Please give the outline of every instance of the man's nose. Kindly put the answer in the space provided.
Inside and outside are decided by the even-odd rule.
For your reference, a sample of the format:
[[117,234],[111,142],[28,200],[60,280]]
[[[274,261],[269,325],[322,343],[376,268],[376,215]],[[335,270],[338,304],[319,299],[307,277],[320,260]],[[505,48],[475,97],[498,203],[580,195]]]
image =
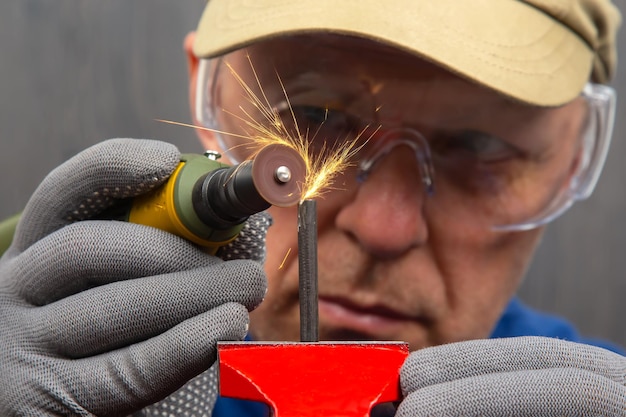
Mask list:
[[379,158],[363,183],[361,183],[354,197],[341,208],[336,218],[337,227],[349,234],[367,251],[378,257],[391,258],[399,256],[412,248],[424,244],[428,236],[428,232],[424,214],[424,203],[427,196],[427,191],[415,150],[408,146],[400,144]]

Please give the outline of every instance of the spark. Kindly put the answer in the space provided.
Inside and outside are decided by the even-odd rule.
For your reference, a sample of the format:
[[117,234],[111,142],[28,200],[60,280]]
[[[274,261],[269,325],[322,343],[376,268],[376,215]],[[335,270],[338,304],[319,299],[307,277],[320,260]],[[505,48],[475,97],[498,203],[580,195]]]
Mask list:
[[291,247],[290,247],[287,252],[278,268],[279,270],[283,268],[291,252]]
[[349,167],[353,158],[364,145],[360,143],[367,126],[354,137],[341,141],[331,141],[335,146],[330,146],[325,137],[321,149],[313,152],[310,145],[316,137],[318,132],[302,131],[299,126],[285,87],[278,73],[276,77],[286,102],[290,116],[295,127],[295,134],[289,131],[281,119],[279,111],[270,104],[251,59],[248,54],[247,58],[255,80],[260,92],[260,96],[256,94],[230,64],[225,62],[232,75],[244,91],[249,102],[259,111],[267,123],[257,120],[253,117],[240,106],[243,116],[231,114],[250,128],[252,132],[249,136],[250,140],[257,145],[259,149],[266,145],[277,143],[290,147],[298,152],[304,160],[307,170],[304,182],[301,187],[301,201],[320,197],[324,191],[330,189],[337,175]]
[[247,99],[252,106],[259,111],[264,120],[258,120],[240,105],[238,108],[241,114],[236,114],[227,110],[223,110],[250,129],[246,135],[233,133],[196,125],[160,119],[158,121],[182,126],[191,127],[237,138],[246,139],[248,143],[238,146],[249,146],[254,149],[247,159],[253,159],[258,152],[265,146],[272,144],[281,144],[295,150],[302,158],[306,167],[306,174],[303,184],[300,184],[301,200],[312,199],[322,196],[324,192],[333,188],[335,178],[353,164],[354,157],[359,151],[378,131],[380,127],[373,130],[367,138],[363,139],[364,133],[369,129],[369,125],[365,127],[353,137],[342,140],[333,140],[338,138],[323,138],[322,145],[317,149],[313,151],[311,144],[316,137],[320,130],[313,132],[308,131],[302,132],[299,126],[285,87],[278,73],[275,73],[287,106],[288,113],[295,128],[295,133],[288,130],[281,118],[280,111],[271,105],[266,95],[260,80],[249,55],[247,56],[250,67],[261,95],[257,95],[254,91],[229,63],[225,62],[231,74],[243,90]]

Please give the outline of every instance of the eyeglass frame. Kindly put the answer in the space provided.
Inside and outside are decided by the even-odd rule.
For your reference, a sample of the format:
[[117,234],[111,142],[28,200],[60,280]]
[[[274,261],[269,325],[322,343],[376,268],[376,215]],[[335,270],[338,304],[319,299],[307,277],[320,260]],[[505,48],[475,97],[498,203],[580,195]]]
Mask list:
[[[509,225],[498,225],[492,226],[492,231],[526,231],[545,225],[553,221],[564,213],[577,201],[581,201],[589,198],[595,188],[605,164],[612,137],[615,117],[617,95],[615,90],[610,86],[588,82],[579,95],[584,98],[588,105],[587,125],[582,138],[582,160],[576,172],[572,175],[567,192],[559,198],[554,200],[546,209],[534,217],[523,222]],[[198,67],[194,108],[195,120],[200,126],[216,130],[216,118],[213,110],[214,94],[214,86],[218,75],[218,71],[213,70],[211,63],[216,60],[214,68],[219,66],[224,57],[218,57],[211,59],[200,59]],[[217,139],[224,151],[228,152],[221,134],[216,133]],[[559,205],[555,210],[550,208]]]

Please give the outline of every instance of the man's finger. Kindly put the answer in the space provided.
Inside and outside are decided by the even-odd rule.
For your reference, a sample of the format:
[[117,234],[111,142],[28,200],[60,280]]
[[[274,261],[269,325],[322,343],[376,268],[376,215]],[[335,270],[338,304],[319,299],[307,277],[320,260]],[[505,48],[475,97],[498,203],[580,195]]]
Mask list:
[[74,393],[59,410],[73,409],[82,415],[112,415],[110,410],[115,410],[115,415],[121,415],[146,406],[162,399],[182,386],[190,379],[209,368],[216,359],[216,341],[221,340],[241,340],[246,334],[248,323],[248,314],[246,308],[234,303],[229,303],[187,320],[175,327],[146,341],[118,350],[94,357],[78,360],[57,361],[52,364],[53,377],[49,382],[51,392],[70,392]]
[[580,417],[592,416],[625,417],[626,387],[612,380],[591,372],[570,368],[500,373],[462,379],[440,384],[432,385],[409,393],[399,406],[395,417],[443,416],[481,416],[488,417],[517,416],[522,417],[526,416],[559,417],[563,416]]
[[155,336],[190,318],[204,313],[226,302],[236,302],[251,310],[261,302],[266,290],[266,280],[261,266],[254,261],[236,260],[186,271],[118,282],[85,291],[38,309],[36,322],[40,323],[41,334],[36,336],[46,344],[49,350],[63,356],[75,358],[85,357],[137,343]]
[[18,281],[13,284],[22,299],[36,306],[45,305],[93,287],[109,284],[118,281],[163,274],[210,265],[222,262],[184,239],[151,227],[129,223],[110,221],[85,221],[68,225],[35,243],[12,261],[12,265],[18,273],[13,276]]
[[610,379],[622,385],[626,384],[624,370],[626,360],[623,356],[601,348],[552,338],[527,336],[503,339],[476,340],[449,344],[415,351],[408,357],[401,371],[401,381],[403,392],[408,393],[426,387],[469,377],[506,372],[555,368],[574,368],[586,370]]
[[113,199],[132,197],[150,191],[165,181],[173,171],[179,162],[180,154],[175,146],[164,142],[132,139],[112,139],[88,148],[57,168],[48,175],[33,194],[24,211],[13,242],[14,250],[21,251],[48,234],[72,222],[89,218],[110,206]]

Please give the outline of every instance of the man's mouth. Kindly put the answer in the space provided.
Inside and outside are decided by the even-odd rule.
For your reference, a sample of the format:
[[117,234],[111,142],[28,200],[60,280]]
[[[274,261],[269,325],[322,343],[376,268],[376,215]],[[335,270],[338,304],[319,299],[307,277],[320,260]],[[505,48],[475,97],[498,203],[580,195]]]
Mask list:
[[399,312],[384,306],[372,306],[364,307],[356,305],[345,299],[320,297],[319,302],[319,307],[320,321],[328,326],[336,328],[345,328],[350,330],[375,336],[380,336],[397,334],[400,330],[410,322],[416,322],[415,318]]

